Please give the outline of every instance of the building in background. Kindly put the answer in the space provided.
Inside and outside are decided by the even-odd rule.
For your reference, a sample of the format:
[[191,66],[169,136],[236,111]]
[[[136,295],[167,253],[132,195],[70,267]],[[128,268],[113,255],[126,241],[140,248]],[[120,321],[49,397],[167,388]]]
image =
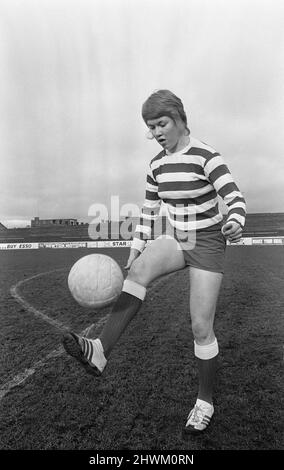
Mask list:
[[35,217],[31,222],[31,227],[54,226],[74,226],[79,225],[77,219],[72,219],[74,218],[68,219],[40,219],[39,217]]
[[0,221],[0,231],[6,231],[7,230],[7,226],[6,228]]

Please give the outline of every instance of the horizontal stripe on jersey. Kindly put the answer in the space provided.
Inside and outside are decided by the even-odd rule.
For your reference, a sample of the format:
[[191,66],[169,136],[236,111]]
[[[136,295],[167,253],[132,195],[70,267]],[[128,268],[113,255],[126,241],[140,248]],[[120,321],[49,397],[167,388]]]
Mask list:
[[181,230],[201,230],[221,222],[223,218],[219,208],[217,194],[223,199],[228,209],[228,216],[227,221],[236,221],[244,227],[246,211],[245,201],[221,155],[209,146],[194,138],[191,138],[190,145],[181,151],[168,155],[164,150],[151,160],[147,175],[145,200],[141,213],[140,221],[136,228],[133,244],[143,248],[141,242],[147,236],[151,238],[154,223],[158,217],[162,200],[166,206],[168,219],[172,226]]

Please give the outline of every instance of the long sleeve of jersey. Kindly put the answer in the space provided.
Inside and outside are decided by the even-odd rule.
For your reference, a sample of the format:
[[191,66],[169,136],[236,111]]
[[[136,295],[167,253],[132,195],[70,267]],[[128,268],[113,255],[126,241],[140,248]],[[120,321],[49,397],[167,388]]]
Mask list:
[[149,165],[147,174],[146,185],[146,193],[144,203],[141,211],[139,224],[136,227],[134,236],[132,244],[132,248],[137,249],[140,251],[143,251],[146,241],[152,237],[152,233],[155,220],[158,218],[160,210],[161,204],[161,200],[158,195],[158,184],[154,176],[150,165]]
[[218,195],[222,198],[228,209],[228,213],[227,222],[234,221],[240,224],[242,228],[245,226],[246,206],[245,200],[234,180],[228,168],[223,159],[219,154],[215,154],[207,159],[204,168],[204,173],[215,189]]
[[228,168],[220,154],[211,147],[195,138],[191,138],[191,144],[181,152],[167,155],[163,150],[150,162],[147,177],[145,201],[141,213],[140,221],[136,229],[131,247],[143,251],[147,239],[152,238],[154,222],[158,217],[162,200],[165,205],[169,223],[176,229],[184,231],[194,230],[199,231],[221,223],[223,218],[218,201],[218,195],[222,198],[228,209],[227,221],[237,221],[243,228],[245,223],[246,207],[245,201]]

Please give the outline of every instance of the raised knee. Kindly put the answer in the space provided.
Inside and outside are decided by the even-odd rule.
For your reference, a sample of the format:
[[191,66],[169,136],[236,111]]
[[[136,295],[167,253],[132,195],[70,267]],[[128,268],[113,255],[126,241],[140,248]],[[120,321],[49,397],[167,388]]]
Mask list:
[[144,261],[138,258],[133,262],[131,266],[127,277],[128,279],[133,281],[144,286],[147,286],[147,267]]

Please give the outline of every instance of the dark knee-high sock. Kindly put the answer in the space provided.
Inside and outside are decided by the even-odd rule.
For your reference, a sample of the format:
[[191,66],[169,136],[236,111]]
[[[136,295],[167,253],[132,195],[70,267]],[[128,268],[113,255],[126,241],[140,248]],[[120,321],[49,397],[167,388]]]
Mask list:
[[213,403],[213,391],[217,366],[217,355],[213,359],[203,360],[197,358],[198,369],[199,373],[199,385],[198,398],[205,401],[209,403]]
[[213,392],[214,386],[217,367],[218,357],[218,344],[216,338],[212,344],[201,346],[203,345],[195,345],[195,353],[197,361],[198,370],[199,376],[199,383],[198,398],[205,401],[209,403],[213,403]]
[[111,313],[99,337],[104,350],[104,354],[106,358],[109,356],[111,351],[132,319],[139,310],[146,293],[146,289],[138,284],[127,280],[124,283],[123,291],[114,305]]

